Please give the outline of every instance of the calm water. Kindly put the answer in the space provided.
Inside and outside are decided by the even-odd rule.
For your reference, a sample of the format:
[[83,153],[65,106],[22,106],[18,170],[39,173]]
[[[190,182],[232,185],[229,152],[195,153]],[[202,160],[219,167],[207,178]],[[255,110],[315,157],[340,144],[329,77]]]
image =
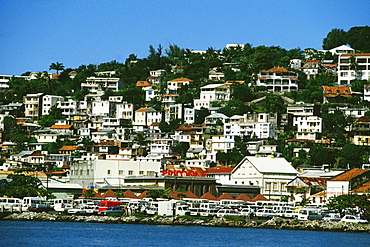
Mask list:
[[345,233],[325,232],[303,231],[279,230],[243,228],[226,228],[187,226],[163,226],[141,225],[115,224],[84,223],[46,222],[10,221],[0,221],[0,231],[1,235],[0,246],[15,246],[19,247],[40,246],[72,246],[76,247],[85,246],[184,246],[282,246],[348,246],[370,246],[370,234],[362,233]]

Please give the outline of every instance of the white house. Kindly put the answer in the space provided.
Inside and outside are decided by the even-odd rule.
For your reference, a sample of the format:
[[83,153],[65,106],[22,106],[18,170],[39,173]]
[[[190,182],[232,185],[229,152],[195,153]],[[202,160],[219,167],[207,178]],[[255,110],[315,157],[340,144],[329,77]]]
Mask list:
[[167,89],[172,91],[176,91],[180,88],[185,85],[189,85],[189,84],[194,81],[186,78],[177,78],[179,79],[175,79],[167,82]]
[[258,75],[257,86],[266,86],[268,91],[271,92],[289,92],[298,90],[298,74],[281,67],[275,67],[266,71],[261,71]]
[[116,104],[116,118],[126,119],[130,119],[132,120],[134,116],[134,107],[133,103],[123,102],[122,103]]
[[286,187],[287,183],[288,183],[298,175],[298,171],[296,171],[292,165],[283,158],[257,157],[251,156],[247,156],[233,169],[231,179],[231,184],[240,185],[250,185],[259,186],[261,189],[261,194],[267,198],[271,200],[278,200],[284,195],[290,195]]
[[156,111],[154,108],[150,107],[148,108],[141,108],[135,111],[135,120],[133,123],[133,125],[149,126],[150,125],[153,123],[156,123],[161,122],[162,118],[162,116],[161,112]]
[[210,84],[200,88],[201,90],[199,99],[194,99],[194,109],[198,110],[203,107],[204,108],[208,108],[210,107],[210,103],[214,101],[226,101],[230,99],[231,91],[230,93],[230,88],[224,84]]
[[123,83],[121,82],[119,78],[112,78],[108,77],[108,78],[99,77],[91,76],[93,77],[88,77],[84,83],[81,83],[81,88],[87,88],[91,93],[95,93],[99,91],[103,91],[107,90],[118,91],[123,87]]

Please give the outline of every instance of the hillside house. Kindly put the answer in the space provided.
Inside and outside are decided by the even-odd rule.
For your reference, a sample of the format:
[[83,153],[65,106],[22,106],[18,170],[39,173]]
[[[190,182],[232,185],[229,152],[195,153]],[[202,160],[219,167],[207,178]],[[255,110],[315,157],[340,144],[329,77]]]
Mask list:
[[267,87],[268,92],[286,92],[297,91],[298,89],[298,74],[294,72],[288,71],[287,69],[280,67],[275,67],[266,71],[261,71],[258,75],[257,86],[263,86]]

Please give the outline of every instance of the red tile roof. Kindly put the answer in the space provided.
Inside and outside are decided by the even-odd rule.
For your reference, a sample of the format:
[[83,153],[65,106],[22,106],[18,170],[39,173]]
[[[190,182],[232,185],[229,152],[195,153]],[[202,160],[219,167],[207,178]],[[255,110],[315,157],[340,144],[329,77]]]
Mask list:
[[148,110],[150,108],[141,108],[136,111],[137,112],[144,112]]
[[152,86],[149,82],[145,81],[137,81],[136,86],[141,87],[145,87]]
[[232,167],[221,167],[223,168],[219,168],[207,170],[207,174],[218,174],[220,173],[231,174],[231,172],[232,172],[234,168]]
[[248,201],[252,201],[252,199],[245,194],[243,193],[241,194],[237,197],[234,199],[239,200]]
[[199,198],[201,199],[216,200],[217,200],[217,198],[209,192],[208,192],[204,194]]
[[184,81],[192,82],[194,81],[186,78],[179,78],[177,79],[171,80],[171,82]]
[[[173,199],[178,200],[182,198],[198,198],[193,192],[189,191],[184,192],[174,191],[175,192],[171,192],[170,195]],[[185,195],[185,197],[183,196],[181,195]]]
[[349,181],[358,176],[363,174],[367,172],[369,172],[369,170],[355,168],[353,169],[343,173],[332,179],[329,181]]
[[147,196],[147,194],[148,190],[146,190],[142,192],[138,197],[140,199],[146,198]]
[[286,69],[282,67],[275,67],[273,68],[272,68],[266,71],[262,71],[265,72],[274,72],[278,73],[285,72],[291,72]]
[[369,123],[370,121],[370,120],[367,116],[364,116],[357,118],[355,122],[356,123]]
[[128,198],[137,199],[139,198],[130,190],[128,190],[124,192],[124,198]]
[[227,193],[223,193],[222,195],[217,198],[217,200],[227,199],[230,200],[234,200],[234,198]]
[[317,185],[320,186],[326,186],[326,183],[328,179],[327,178],[315,177],[300,177],[300,179],[308,185],[311,186]]
[[49,128],[52,129],[68,129],[72,128],[72,125],[53,125]]
[[347,97],[351,97],[352,91],[351,93],[351,88],[346,86],[322,86],[324,93],[326,97],[335,97],[339,95],[342,96]]
[[64,146],[58,150],[62,151],[74,151],[79,147],[77,146]]
[[270,201],[268,199],[261,194],[258,195],[251,200],[255,202],[256,201]]
[[354,54],[341,54],[340,58],[341,57],[349,57],[353,55],[357,57],[362,56],[370,56],[370,53],[358,53]]
[[363,185],[351,191],[356,192],[363,192],[370,193],[370,181],[363,184]]

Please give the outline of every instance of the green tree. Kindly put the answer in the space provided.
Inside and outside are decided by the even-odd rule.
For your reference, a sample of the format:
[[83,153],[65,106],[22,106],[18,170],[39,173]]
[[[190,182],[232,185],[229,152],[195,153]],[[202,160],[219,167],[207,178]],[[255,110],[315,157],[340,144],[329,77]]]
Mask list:
[[37,177],[31,176],[26,176],[22,174],[11,174],[7,176],[7,179],[0,180],[0,184],[3,186],[0,186],[0,196],[3,197],[3,196],[20,198],[27,197],[43,196],[47,197],[51,195],[51,193],[45,189],[42,185],[41,181]]
[[357,207],[362,215],[363,215],[368,219],[370,219],[370,195],[368,194],[363,195],[351,194],[345,194],[341,195],[332,197],[329,198],[328,208],[337,210],[343,214],[344,210],[353,210]]
[[369,53],[370,51],[370,27],[368,26],[364,26],[360,27],[353,27],[349,30],[347,31],[347,35],[348,43],[352,48],[361,53]]
[[49,66],[49,70],[56,70],[57,74],[58,77],[59,75],[59,71],[64,70],[64,66],[63,63],[55,62],[57,63],[53,63]]
[[340,152],[340,156],[343,157],[342,163],[342,167],[346,167],[347,164],[349,164],[351,169],[352,168],[361,168],[362,164],[364,163],[363,158],[366,153],[366,150],[364,146],[360,146],[353,144],[345,144]]
[[278,113],[282,113],[286,112],[285,102],[284,101],[281,97],[281,96],[270,93],[266,95],[265,103],[264,104],[264,108],[265,108],[267,112]]
[[86,189],[83,194],[84,197],[87,198],[91,198],[95,196],[96,194],[96,192],[92,189]]
[[347,34],[344,30],[335,28],[331,30],[323,40],[323,46],[322,44],[323,49],[328,50],[342,45],[346,45],[348,43],[347,38]]
[[152,189],[150,190],[146,193],[148,197],[154,199],[152,200],[157,200],[159,198],[167,199],[171,199],[171,197],[170,195],[172,191],[170,188],[169,188],[162,190]]
[[118,201],[120,197],[121,198],[124,197],[124,192],[122,190],[118,190],[114,193],[114,197],[115,196]]

